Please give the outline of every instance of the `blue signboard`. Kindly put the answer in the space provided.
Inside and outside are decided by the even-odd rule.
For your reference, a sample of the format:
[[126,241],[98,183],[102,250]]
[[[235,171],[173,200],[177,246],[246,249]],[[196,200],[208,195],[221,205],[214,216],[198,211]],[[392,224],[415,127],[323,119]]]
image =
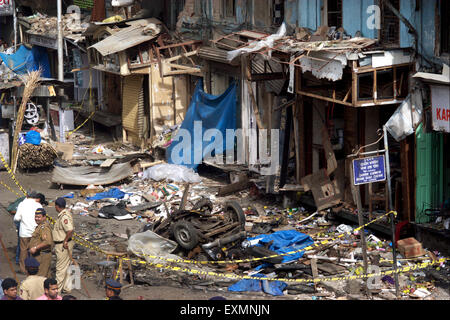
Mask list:
[[359,159],[353,160],[353,166],[354,182],[353,180],[354,185],[359,185],[371,183],[384,181],[386,180],[385,165],[385,159],[384,154],[380,156],[370,157]]

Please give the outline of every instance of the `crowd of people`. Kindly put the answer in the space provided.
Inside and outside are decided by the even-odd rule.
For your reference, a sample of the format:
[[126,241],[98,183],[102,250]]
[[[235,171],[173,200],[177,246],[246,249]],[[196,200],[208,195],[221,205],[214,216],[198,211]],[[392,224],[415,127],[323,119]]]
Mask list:
[[[55,208],[58,214],[57,218],[53,226],[50,225],[44,206],[49,205],[42,193],[32,192],[24,198],[18,199],[15,204],[17,209],[9,210],[14,216],[18,237],[18,241],[16,253],[16,262],[19,266],[20,272],[28,276],[20,285],[14,278],[0,279],[3,295],[0,291],[0,300],[77,300],[71,294],[72,286],[71,277],[69,273],[69,267],[73,261],[72,254],[74,245],[73,238],[74,226],[71,212],[66,207],[66,200],[61,197],[55,200]],[[113,279],[106,279],[105,284],[105,294],[107,300],[121,300],[120,293],[122,285]],[[51,263],[53,251],[56,257],[56,270],[55,277],[52,277]]]

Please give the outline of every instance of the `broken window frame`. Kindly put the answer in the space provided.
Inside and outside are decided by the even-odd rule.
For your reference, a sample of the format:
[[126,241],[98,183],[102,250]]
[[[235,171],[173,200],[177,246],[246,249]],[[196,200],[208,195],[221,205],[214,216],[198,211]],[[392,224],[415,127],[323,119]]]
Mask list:
[[229,19],[236,19],[236,12],[237,4],[237,0],[222,0],[222,14],[224,18]]
[[[400,19],[385,5],[384,1],[379,0],[379,6],[381,10],[381,27],[378,31],[378,37],[379,41],[382,46],[387,48],[398,47],[400,46]],[[401,0],[390,0],[392,5],[400,12]],[[394,27],[390,32],[386,30],[386,24],[388,24],[390,29],[392,25]]]
[[440,45],[439,53],[441,56],[444,55],[450,56],[450,27],[449,22],[450,6],[450,2],[447,0],[441,0],[439,4],[440,4],[439,10],[440,16],[439,14],[440,26],[439,24],[440,30],[440,38],[439,47]]
[[[359,67],[355,66],[350,71],[348,68],[344,69],[344,75],[342,79],[334,82],[326,80],[320,80],[316,78],[308,71],[303,74],[300,68],[296,67],[296,79],[295,83],[296,93],[301,95],[310,97],[347,106],[360,107],[397,103],[403,102],[409,92],[408,73],[413,72],[415,68],[413,63],[406,63],[397,65],[376,68],[368,67]],[[392,71],[392,95],[388,94],[382,97],[378,93],[378,85],[383,85],[382,81],[377,79],[383,74]],[[373,80],[369,84],[369,94],[361,98],[361,78],[369,77]],[[306,86],[306,81],[312,82],[316,82],[316,85],[310,86]],[[323,93],[327,90],[328,94]]]
[[[338,24],[334,26],[338,29],[343,26],[343,0],[327,0],[325,1],[324,2],[324,12],[323,16],[324,22],[323,24],[329,26],[327,27],[332,27],[335,25],[330,25],[330,15],[334,15],[337,16],[336,20],[340,20]],[[338,10],[340,6],[340,10],[334,11],[330,11],[330,5],[331,3],[335,4],[338,8]]]
[[[285,10],[285,0],[272,0],[272,5],[271,9],[272,15],[272,24],[273,26],[278,27],[282,24],[284,20]],[[280,17],[277,17],[277,12],[280,11]],[[276,9],[278,9],[277,6],[280,6],[279,10]]]

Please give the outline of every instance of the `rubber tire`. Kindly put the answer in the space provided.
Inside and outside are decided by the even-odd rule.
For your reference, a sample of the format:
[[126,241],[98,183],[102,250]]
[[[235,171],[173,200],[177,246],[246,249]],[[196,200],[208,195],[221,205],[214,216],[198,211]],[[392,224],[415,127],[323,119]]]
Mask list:
[[193,225],[189,222],[185,220],[179,220],[173,224],[172,228],[172,232],[173,236],[178,244],[183,248],[187,250],[191,250],[197,246],[199,241],[197,231]]
[[224,210],[226,212],[232,211],[231,217],[234,223],[235,222],[239,222],[241,231],[245,231],[245,226],[246,218],[242,208],[238,202],[236,201],[230,201],[225,203]]
[[209,214],[211,214],[213,210],[213,205],[211,201],[208,199],[205,198],[201,199],[197,202],[196,202],[192,208],[192,210],[196,210],[203,211],[201,210],[203,207],[207,207],[209,210]]

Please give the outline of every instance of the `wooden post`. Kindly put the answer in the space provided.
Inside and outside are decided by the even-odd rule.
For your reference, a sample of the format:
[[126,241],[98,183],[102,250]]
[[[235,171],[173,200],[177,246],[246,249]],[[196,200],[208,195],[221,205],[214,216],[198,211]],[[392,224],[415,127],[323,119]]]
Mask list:
[[[351,178],[351,183],[350,183],[352,190],[352,192],[356,201],[358,213],[358,221],[360,228],[363,224],[364,226],[363,215],[363,210],[361,200],[360,190],[359,186],[355,186],[354,183],[353,162],[351,162],[350,174]],[[368,263],[367,254],[367,249],[365,235],[364,228],[359,231],[360,235],[362,254],[363,256],[364,274],[367,274]],[[368,294],[368,289],[365,285],[367,292]],[[365,279],[366,284],[367,283],[367,279]]]
[[299,111],[296,103],[293,107],[293,121],[294,133],[295,149],[296,169],[296,178],[297,184],[300,184],[301,174],[300,166],[301,166],[300,162],[301,162],[300,141],[299,122],[298,113]]
[[358,87],[357,84],[357,79],[358,79],[356,71],[357,65],[357,61],[353,61],[352,76],[352,105],[355,106],[357,105]]

